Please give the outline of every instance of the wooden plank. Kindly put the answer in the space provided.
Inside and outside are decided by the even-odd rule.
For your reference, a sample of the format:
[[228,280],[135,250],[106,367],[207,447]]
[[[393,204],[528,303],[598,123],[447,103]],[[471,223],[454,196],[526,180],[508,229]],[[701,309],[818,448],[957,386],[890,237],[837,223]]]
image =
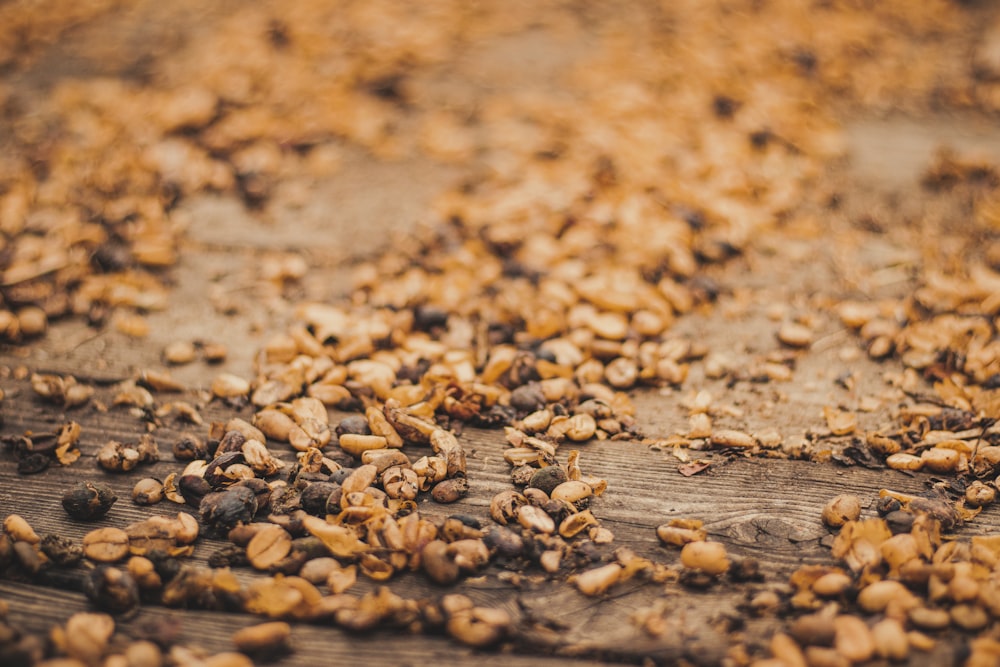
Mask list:
[[[599,599],[586,598],[565,582],[567,571],[550,578],[533,569],[515,585],[499,566],[458,586],[441,590],[420,576],[402,575],[391,582],[393,592],[414,599],[458,590],[485,604],[503,607],[517,620],[513,638],[502,650],[565,661],[580,659],[638,662],[648,657],[668,663],[684,658],[717,665],[729,644],[742,641],[762,653],[765,639],[784,623],[773,616],[755,618],[739,611],[750,597],[761,590],[785,591],[788,575],[802,563],[834,564],[829,554],[830,533],[818,520],[823,503],[838,493],[858,493],[872,517],[879,487],[917,494],[927,489],[932,477],[808,462],[734,457],[718,453],[687,451],[686,456],[712,459],[709,470],[689,478],[680,474],[674,452],[652,450],[637,442],[595,442],[579,445],[584,471],[607,478],[609,490],[593,503],[594,514],[616,534],[615,544],[662,563],[677,563],[677,551],[659,545],[654,528],[671,518],[702,519],[713,539],[725,543],[734,557],[758,559],[764,581],[718,584],[705,591],[635,580],[618,586]],[[198,406],[206,422],[250,415],[251,411],[204,400],[203,390],[217,372],[232,371],[251,378],[253,356],[269,329],[254,325],[253,289],[239,290],[240,285],[256,286],[245,265],[258,250],[198,248],[183,258],[173,308],[149,317],[155,325],[149,339],[136,342],[110,330],[95,332],[75,321],[57,325],[52,336],[27,348],[9,349],[0,359],[6,368],[3,435],[51,432],[70,419],[82,424],[81,459],[67,468],[55,467],[36,477],[19,477],[9,456],[0,457],[0,515],[20,512],[42,533],[55,532],[77,540],[96,525],[124,526],[151,513],[128,500],[131,485],[142,475],[164,476],[183,467],[169,456],[170,445],[185,432],[203,436],[206,429],[166,418],[153,431],[164,455],[162,462],[125,476],[109,474],[96,467],[95,452],[107,439],[134,440],[151,426],[145,416],[125,408],[65,410],[42,402],[14,369],[58,371],[91,378],[99,401],[110,406],[116,383],[158,363],[159,350],[170,340],[199,338],[229,341],[232,357],[220,367],[197,363],[172,371],[189,389],[181,395],[156,395],[157,404],[182,398]],[[750,430],[776,425],[788,441],[822,428],[822,405],[854,405],[861,396],[887,393],[882,374],[895,368],[858,358],[849,367],[858,379],[852,392],[833,382],[848,366],[837,357],[849,338],[798,357],[792,383],[730,382],[705,378],[703,364],[695,363],[683,388],[634,392],[642,430],[658,436],[685,431],[688,416],[682,399],[699,389],[713,393],[716,425]],[[746,276],[738,261],[716,276],[727,292],[713,311],[692,314],[677,322],[676,334],[731,353],[736,368],[748,368],[777,348],[766,304],[789,296],[769,283],[752,285],[751,298],[734,289]],[[470,653],[439,637],[381,637],[345,639],[341,630],[297,625],[304,647],[285,662],[305,665],[331,645],[346,642],[352,656],[381,662],[389,654],[412,653],[415,665],[447,655],[461,663]],[[461,437],[469,455],[470,496],[452,506],[421,501],[420,510],[434,517],[463,512],[488,522],[488,502],[494,493],[509,488],[509,471],[501,456],[505,445],[501,432],[466,428]],[[37,606],[14,603],[14,616],[37,628],[59,619],[51,603],[73,597],[66,610],[87,607],[80,595],[57,590],[75,586],[83,570],[76,570],[45,583],[4,583],[0,596],[34,600]],[[70,522],[58,503],[63,489],[79,479],[99,479],[112,485],[122,499],[105,519],[92,525]],[[197,640],[212,650],[225,649],[232,629],[254,622],[252,616],[184,611],[202,636]],[[247,303],[234,317],[220,314],[196,296],[220,267],[233,270],[223,279]],[[669,631],[657,637],[646,635],[630,619],[637,610],[657,607]],[[996,510],[989,509],[961,531],[966,535],[1000,530]],[[200,540],[192,560],[202,564],[223,542],[207,537]],[[889,398],[881,411],[859,415],[865,429],[888,423]],[[780,277],[783,268],[751,254],[756,270]],[[278,301],[269,330],[278,330],[287,314]],[[941,653],[915,658],[914,664],[940,664]],[[315,274],[336,283],[336,269],[316,267]],[[837,337],[836,322],[825,322],[821,335]],[[294,457],[287,445],[271,443],[287,461]],[[164,502],[153,511],[166,514],[183,508]],[[939,651],[949,651],[961,637],[948,635]],[[140,616],[176,613],[145,606]],[[356,587],[359,594],[375,587],[364,579]],[[257,576],[245,568],[237,571],[245,582]],[[739,310],[740,326],[733,326],[732,311]],[[39,604],[51,610],[36,618]],[[737,615],[744,627],[733,629]]]
[[[654,527],[672,517],[701,518],[712,537],[725,543],[734,557],[759,559],[765,578],[762,583],[720,584],[705,592],[635,580],[615,588],[604,598],[590,599],[579,594],[558,575],[552,582],[534,571],[516,587],[500,568],[492,567],[482,576],[448,590],[431,586],[420,576],[403,575],[391,583],[393,591],[405,597],[424,597],[458,589],[482,603],[508,608],[518,621],[510,650],[635,662],[649,656],[669,662],[686,655],[713,664],[736,635],[720,633],[719,624],[759,589],[782,589],[789,573],[803,562],[831,563],[828,547],[830,533],[817,520],[823,503],[836,493],[857,493],[869,503],[865,515],[873,515],[874,493],[881,485],[916,494],[925,489],[930,477],[804,462],[737,458],[694,477],[683,477],[657,453],[635,442],[603,442],[581,446],[587,470],[608,478],[609,490],[592,504],[595,514],[616,534],[616,543],[660,562],[676,563],[677,553],[658,544]],[[133,439],[145,430],[144,422],[120,407],[104,413],[88,408],[64,413],[39,403],[24,380],[9,383],[11,396],[4,407],[4,434],[52,430],[71,417],[83,425],[82,459],[67,468],[56,467],[34,477],[17,476],[9,456],[0,461],[0,515],[20,512],[42,533],[55,532],[77,540],[97,525],[123,526],[150,514],[128,500],[129,485],[145,473],[160,476],[181,467],[168,456],[139,475],[118,476],[98,470],[93,455],[105,438]],[[462,437],[468,449],[472,489],[467,499],[448,507],[425,501],[419,508],[431,515],[470,514],[488,522],[488,498],[509,486],[507,467],[501,455],[505,446],[500,432],[467,429]],[[107,517],[93,525],[69,521],[58,503],[62,489],[78,479],[100,479],[111,484],[122,498]],[[222,647],[233,628],[253,622],[249,616],[195,613],[190,622],[185,611],[185,623],[195,623],[206,647]],[[666,600],[666,624],[684,628],[688,635],[645,636],[629,619],[630,614]],[[67,594],[23,583],[5,585],[1,592],[47,605]],[[437,638],[407,638],[397,650],[414,651],[422,663],[450,645]],[[320,629],[302,627],[304,647],[288,664],[305,664],[315,641],[322,643]],[[203,433],[202,429],[167,423],[154,433],[164,449],[185,430]],[[349,650],[377,661],[386,655],[383,641],[359,642]],[[775,618],[750,619],[751,637],[765,637],[777,627]],[[223,542],[204,537],[195,551],[194,562],[204,562]],[[987,511],[975,524],[976,532],[999,528],[995,512]],[[204,410],[206,418],[231,416],[231,409],[211,404]],[[29,616],[35,613],[29,604],[14,604],[14,613]],[[165,502],[153,510],[162,513],[185,509]],[[27,623],[52,623],[53,613]],[[50,584],[65,586],[72,576],[54,579]],[[361,581],[357,592],[372,590],[371,582]],[[72,609],[86,606],[77,594]],[[245,570],[240,573],[246,581],[255,575]],[[98,388],[101,397],[114,389]]]

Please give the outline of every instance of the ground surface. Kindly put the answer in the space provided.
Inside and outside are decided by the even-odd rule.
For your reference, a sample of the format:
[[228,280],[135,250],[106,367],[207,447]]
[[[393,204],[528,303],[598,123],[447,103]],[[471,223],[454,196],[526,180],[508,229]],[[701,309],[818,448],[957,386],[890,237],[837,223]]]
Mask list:
[[[784,621],[776,616],[747,617],[740,609],[759,590],[787,591],[787,577],[802,563],[830,563],[831,532],[818,520],[823,504],[837,493],[857,493],[865,503],[864,516],[872,516],[879,488],[919,494],[932,476],[813,462],[654,449],[638,442],[592,442],[581,447],[587,470],[608,480],[608,490],[592,507],[620,544],[656,561],[676,562],[677,554],[658,543],[654,528],[672,517],[702,519],[711,539],[723,542],[734,556],[759,560],[764,580],[692,590],[676,584],[628,583],[599,599],[586,598],[563,582],[530,576],[516,587],[495,567],[461,586],[476,601],[506,608],[516,620],[513,639],[501,653],[475,653],[439,637],[392,635],[355,636],[331,627],[296,625],[296,651],[278,665],[346,662],[372,664],[539,664],[580,664],[587,661],[719,662],[734,633],[742,633],[754,653]],[[125,409],[96,410],[88,406],[66,412],[39,401],[18,369],[74,375],[95,382],[98,398],[109,399],[113,384],[159,364],[162,347],[175,340],[224,341],[231,354],[221,367],[196,363],[171,370],[188,389],[184,398],[198,403],[220,369],[251,378],[254,355],[272,333],[283,329],[295,299],[338,299],[348,292],[347,269],[351,259],[391,251],[393,242],[422,218],[434,196],[477,171],[475,161],[445,163],[418,156],[387,161],[353,146],[343,146],[337,173],[312,183],[300,207],[250,211],[234,196],[210,194],[185,199],[175,213],[190,222],[173,269],[169,309],[149,315],[150,334],[138,340],[70,318],[54,324],[43,340],[2,349],[4,435],[52,431],[69,419],[82,425],[81,461],[31,478],[17,475],[13,460],[0,458],[0,514],[21,513],[41,532],[55,532],[77,539],[95,526],[70,522],[59,507],[60,492],[75,479],[102,479],[123,498],[99,525],[122,525],[147,513],[127,500],[132,479],[98,470],[93,454],[106,439],[132,440],[143,424]],[[1000,160],[1000,135],[994,122],[974,115],[912,114],[905,118],[843,111],[848,156],[829,176],[844,205],[821,226],[772,229],[756,238],[739,257],[705,271],[720,288],[718,302],[679,318],[672,332],[727,354],[731,367],[750,369],[771,354],[788,354],[774,338],[781,319],[815,310],[815,303],[862,293],[873,299],[895,297],[913,288],[917,254],[899,217],[920,214],[925,196],[918,182],[940,144],[981,151]],[[662,436],[685,431],[688,413],[682,399],[704,389],[714,396],[715,426],[755,432],[774,426],[787,442],[841,441],[824,433],[823,406],[857,408],[862,398],[875,398],[858,417],[860,430],[887,426],[905,397],[886,380],[903,369],[897,360],[870,361],[854,335],[830,315],[820,316],[812,349],[798,354],[791,380],[761,383],[708,378],[697,361],[682,386],[633,392],[642,432]],[[64,78],[122,71],[118,64],[208,31],[213,18],[176,17],[167,6],[141,3],[138,8],[70,31],[35,63],[11,76],[12,87],[43,89]],[[468,47],[459,61],[437,65],[424,75],[457,103],[486,89],[550,90],[587,44],[562,43],[541,29],[483,40]],[[33,631],[43,631],[88,603],[74,588],[77,575],[71,571],[41,582],[0,580],[0,597],[10,604],[12,618]],[[419,505],[430,517],[462,512],[485,518],[491,495],[510,486],[502,436],[498,431],[464,430],[472,492],[455,506]],[[229,649],[232,630],[256,621],[250,615],[143,608],[124,630],[169,613],[182,621],[182,640],[216,651]],[[308,275],[279,294],[261,297],[260,263],[282,253],[299,254],[310,265]],[[629,621],[632,612],[661,604],[670,631],[649,637]],[[933,653],[916,656],[912,664],[948,664],[965,635],[944,633]],[[964,536],[1000,531],[1000,512],[990,507],[957,533]],[[417,576],[405,575],[393,582],[393,590],[409,598],[441,592]],[[155,434],[162,444],[203,429],[166,419]],[[711,459],[710,469],[687,478],[677,470],[684,458]],[[110,40],[124,42],[110,66],[101,62],[95,44]],[[232,417],[233,409],[210,401],[201,410],[206,420]],[[194,559],[201,562],[222,544],[209,538],[198,543]],[[887,224],[881,231],[861,231],[859,220],[874,215]],[[165,460],[147,471],[161,478],[178,467]],[[835,382],[853,373],[853,385]],[[220,313],[220,299],[233,306]]]

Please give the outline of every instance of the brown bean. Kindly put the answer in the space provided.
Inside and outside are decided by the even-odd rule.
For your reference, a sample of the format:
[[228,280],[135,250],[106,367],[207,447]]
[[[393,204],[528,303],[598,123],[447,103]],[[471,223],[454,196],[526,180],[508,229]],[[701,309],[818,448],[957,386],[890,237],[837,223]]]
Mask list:
[[3,525],[3,529],[6,534],[10,536],[12,540],[26,542],[30,544],[39,544],[40,538],[27,521],[19,515],[15,514],[10,514],[4,520]]
[[247,558],[252,566],[259,570],[267,570],[287,556],[292,547],[291,537],[288,532],[279,526],[267,526],[257,531],[247,545]]
[[129,535],[123,530],[111,527],[97,529],[86,534],[83,539],[84,555],[91,560],[103,563],[112,563],[124,559],[129,553]]
[[233,643],[239,651],[252,655],[263,654],[271,654],[288,650],[291,633],[291,627],[287,622],[275,621],[245,627],[233,633],[232,638]]
[[822,520],[827,526],[834,527],[838,527],[842,526],[849,521],[856,521],[860,517],[861,511],[861,500],[857,496],[849,494],[843,494],[835,497],[826,503],[822,512]]
[[909,643],[904,626],[899,620],[892,618],[884,618],[871,628],[872,636],[877,654],[880,658],[896,661],[903,661],[907,659],[909,654]]
[[859,617],[847,615],[839,615],[834,620],[835,635],[834,646],[838,653],[853,663],[868,661],[875,653],[876,647],[874,639],[866,623]]
[[685,544],[681,551],[681,561],[684,566],[693,569],[699,570],[708,574],[715,575],[722,574],[729,570],[730,565],[725,546],[718,542],[708,542],[696,541]]

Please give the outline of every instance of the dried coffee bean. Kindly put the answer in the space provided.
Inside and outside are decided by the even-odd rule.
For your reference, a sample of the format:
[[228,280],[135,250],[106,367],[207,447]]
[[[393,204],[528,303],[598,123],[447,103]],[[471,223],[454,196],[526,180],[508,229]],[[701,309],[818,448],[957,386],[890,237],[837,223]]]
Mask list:
[[490,514],[492,519],[496,522],[502,525],[506,525],[516,519],[518,510],[521,506],[528,503],[528,499],[522,494],[512,490],[506,490],[497,494],[492,498],[490,506]]
[[185,435],[173,444],[172,449],[174,458],[180,461],[186,461],[198,459],[207,459],[209,456],[209,451],[205,442],[195,436]]
[[478,647],[485,647],[497,643],[505,636],[511,624],[511,619],[508,613],[501,609],[475,607],[451,614],[446,624],[447,633],[458,641],[469,646]]
[[902,507],[901,503],[897,499],[890,496],[882,496],[876,502],[876,510],[880,516],[885,516],[892,512],[900,510]]
[[304,564],[299,573],[299,576],[315,585],[323,584],[327,581],[331,573],[341,567],[340,563],[337,560],[327,556],[321,556],[309,560]]
[[284,622],[269,622],[243,628],[235,632],[232,636],[232,640],[238,650],[251,656],[274,655],[286,652],[290,649],[289,641],[291,634],[291,628],[289,624]]
[[269,525],[258,530],[246,547],[247,559],[254,568],[261,570],[267,570],[287,556],[291,550],[292,544],[291,536],[281,526]]
[[112,613],[125,613],[136,607],[139,602],[139,587],[130,574],[116,567],[101,565],[90,572],[84,577],[83,588],[84,592],[95,606]]
[[710,440],[712,444],[721,447],[725,447],[745,449],[750,449],[756,446],[756,440],[750,435],[741,431],[724,429],[713,432]]
[[132,493],[133,502],[137,504],[146,506],[158,503],[163,499],[164,495],[163,485],[159,480],[152,478],[145,478],[138,481],[133,488]]
[[70,567],[75,565],[81,561],[84,555],[83,548],[66,537],[54,534],[48,534],[43,537],[40,543],[40,547],[43,553],[57,565],[64,567]]
[[88,482],[80,482],[69,489],[62,495],[62,505],[69,516],[75,520],[89,521],[96,520],[103,517],[118,499],[111,487],[105,484]]
[[909,643],[904,626],[897,618],[884,618],[871,628],[871,632],[877,655],[881,658],[898,662],[906,660],[909,656]]
[[792,622],[789,628],[789,633],[801,646],[829,646],[833,644],[836,632],[833,619],[827,616],[814,613],[802,616]]
[[[229,486],[239,480],[229,471],[232,466],[245,463],[245,457],[241,449],[234,451],[217,452],[215,458],[210,461],[204,470],[203,477],[215,490]],[[238,433],[234,430],[229,433]],[[241,448],[243,443],[241,435]],[[228,439],[224,438],[223,443]]]
[[421,553],[421,564],[425,573],[436,583],[446,585],[455,582],[459,577],[460,569],[448,551],[448,544],[441,540],[434,540],[425,545]]
[[212,488],[206,480],[200,475],[186,474],[180,477],[177,481],[177,488],[186,503],[195,508],[200,508],[202,500],[205,496],[212,492]]
[[324,516],[327,512],[327,502],[333,492],[341,488],[339,484],[335,484],[330,482],[315,482],[308,485],[300,494],[300,501],[302,509],[308,513],[317,516]]
[[85,556],[92,560],[103,563],[111,563],[124,559],[129,553],[129,535],[123,530],[111,527],[97,529],[85,535],[83,539],[83,547]]
[[354,472],[354,467],[343,467],[337,470],[336,470],[330,474],[328,481],[332,483],[340,485]]
[[133,469],[141,462],[141,455],[137,449],[129,445],[115,441],[110,441],[99,450],[96,457],[99,465],[104,469],[111,472],[125,472]]
[[469,488],[468,480],[464,477],[454,477],[440,482],[433,487],[431,494],[434,500],[440,503],[451,503],[459,500],[467,495]]
[[226,490],[208,494],[202,500],[200,506],[201,519],[207,525],[219,532],[224,533],[240,523],[250,523],[257,510],[257,498],[251,488],[234,486]]
[[686,544],[681,551],[681,562],[686,567],[714,575],[724,574],[730,567],[730,562],[724,545],[718,542],[704,542],[699,541]]
[[13,556],[22,570],[33,576],[37,574],[48,566],[50,562],[47,556],[40,550],[38,545],[22,541],[17,541],[13,543]]
[[230,568],[248,564],[245,548],[235,544],[228,544],[210,554],[207,560],[209,567],[216,568]]
[[479,539],[483,534],[482,525],[480,521],[477,517],[465,514],[454,514],[447,517],[441,525],[438,532],[441,538],[448,542],[452,542],[463,539]]
[[893,580],[880,580],[872,583],[860,590],[857,599],[858,607],[869,613],[879,613],[884,611],[891,603],[906,610],[915,604],[916,598],[901,582]]
[[966,503],[973,507],[983,507],[992,503],[996,498],[996,489],[983,483],[978,480],[974,480],[966,490],[965,495]]
[[568,480],[565,470],[560,466],[555,466],[547,466],[538,470],[532,476],[528,484],[529,487],[539,489],[550,495],[554,488]]
[[602,595],[612,586],[621,580],[624,570],[619,563],[609,563],[599,567],[587,570],[577,575],[574,581],[579,591],[585,595],[590,596]]
[[[145,640],[131,642],[125,649],[124,654],[127,661],[128,667],[161,667],[164,663],[161,649],[154,642]],[[164,635],[157,635],[162,639]]]
[[735,582],[759,582],[764,580],[764,576],[761,571],[759,561],[753,558],[738,558],[732,560],[732,565],[728,573],[729,578]]
[[894,535],[899,534],[907,534],[911,531],[915,517],[912,513],[906,511],[898,510],[889,513],[885,516],[885,520],[890,530]]
[[795,348],[806,348],[811,345],[813,337],[813,333],[810,328],[802,324],[794,322],[786,322],[781,326],[776,334],[777,339],[784,345]]
[[510,405],[522,413],[531,413],[544,408],[546,404],[545,397],[538,383],[533,382],[516,387],[511,393],[510,398]]
[[19,515],[15,514],[11,514],[6,517],[3,523],[3,531],[14,541],[23,541],[32,544],[36,544],[40,542],[40,538],[25,519]]
[[574,504],[578,508],[582,508],[586,506],[589,498],[593,495],[593,490],[589,485],[582,481],[578,480],[571,480],[562,483],[555,488],[550,493],[550,497],[556,501],[563,501]]
[[532,478],[538,469],[533,466],[524,464],[526,465],[517,465],[512,468],[511,473],[511,483],[516,486],[520,487],[524,487],[530,484]]
[[842,526],[849,521],[855,521],[859,519],[861,512],[861,500],[856,496],[848,494],[843,494],[835,497],[826,503],[822,512],[822,519],[825,524],[830,527],[838,527]]
[[68,619],[65,626],[65,651],[73,658],[87,664],[98,664],[101,658],[106,652],[115,627],[114,620],[106,614],[100,613],[76,613]]
[[271,514],[286,515],[301,510],[301,494],[299,490],[292,487],[285,486],[273,491],[269,499],[270,510]]
[[917,606],[909,610],[908,617],[911,623],[918,628],[922,630],[942,630],[946,628],[950,625],[951,619],[949,612],[945,609],[931,608],[923,606]]
[[141,590],[156,590],[162,587],[162,580],[156,570],[154,563],[147,558],[140,556],[134,556],[127,561],[126,568],[127,572],[132,576]]
[[18,460],[17,465],[17,474],[24,475],[36,474],[44,471],[48,468],[52,461],[52,457],[40,452],[33,452],[27,454]]
[[192,362],[196,357],[197,351],[195,345],[188,341],[175,341],[168,344],[163,348],[162,353],[163,360],[169,364],[176,365],[186,364]]
[[253,478],[245,479],[238,481],[229,488],[244,487],[251,489],[254,493],[257,499],[258,508],[257,513],[260,514],[269,512],[270,498],[273,492],[272,487],[269,483],[262,479],[255,477]]
[[867,661],[874,656],[876,649],[875,640],[867,624],[859,617],[847,615],[838,615],[833,621],[835,630],[834,647],[839,654],[847,659],[853,664]]
[[501,527],[492,527],[484,537],[484,542],[490,550],[494,552],[499,558],[506,559],[512,559],[520,557],[524,549],[524,542],[520,535],[516,532],[507,528]]
[[543,510],[531,504],[519,507],[517,511],[517,519],[521,526],[531,531],[538,533],[550,534],[554,532],[556,527],[553,519]]
[[372,433],[367,418],[361,415],[349,415],[341,420],[336,428],[335,433],[338,437],[345,434],[364,435],[371,435]]
[[941,523],[941,530],[945,532],[950,531],[962,520],[952,503],[944,499],[934,498],[917,497],[910,501],[908,509],[915,514],[925,514],[935,519]]

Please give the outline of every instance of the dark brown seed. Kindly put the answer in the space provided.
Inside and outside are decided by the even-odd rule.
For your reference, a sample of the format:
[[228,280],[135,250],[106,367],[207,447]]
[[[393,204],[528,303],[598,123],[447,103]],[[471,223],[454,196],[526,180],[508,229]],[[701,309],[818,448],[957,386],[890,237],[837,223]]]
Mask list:
[[525,546],[521,535],[510,529],[498,526],[490,529],[483,539],[488,548],[498,557],[502,559],[513,559],[521,556]]
[[26,455],[17,462],[17,473],[23,475],[37,474],[47,469],[52,461],[51,457],[40,452],[34,452]]
[[450,503],[455,502],[464,497],[468,493],[469,487],[468,480],[464,477],[455,477],[441,481],[432,489],[431,494],[434,500],[440,503]]
[[201,520],[208,526],[215,529],[221,533],[225,533],[240,523],[250,523],[257,510],[257,501],[256,496],[251,488],[235,486],[224,491],[211,493],[203,498],[200,505]]
[[186,474],[181,476],[177,482],[177,488],[187,504],[195,508],[199,508],[202,500],[206,495],[212,492],[212,488],[204,478],[199,475]]
[[561,466],[553,465],[539,469],[531,476],[528,487],[540,489],[549,495],[558,486],[568,480],[565,470]]
[[39,550],[37,546],[23,541],[17,541],[13,543],[13,553],[18,563],[23,570],[32,576],[37,574],[44,569],[50,562],[47,556]]
[[48,534],[43,537],[40,544],[41,551],[57,565],[65,567],[70,567],[75,565],[81,561],[84,554],[81,546],[75,543],[67,537],[54,534]]
[[93,570],[85,577],[83,587],[86,596],[99,608],[112,613],[125,613],[137,606],[139,602],[139,587],[130,574],[118,568],[109,566],[99,566]]
[[[239,480],[233,478],[227,471],[230,466],[246,463],[242,451],[236,451],[228,451],[221,453],[217,452],[216,456],[208,465],[205,469],[203,476],[210,486],[216,489],[227,487]],[[229,433],[238,433],[234,431]],[[224,438],[223,443],[227,440]]]
[[0,628],[9,628],[10,640],[0,645],[0,664],[9,665],[35,665],[41,663],[46,653],[46,644],[41,637],[33,634],[23,634],[1,623]]
[[74,519],[84,521],[96,520],[104,516],[110,509],[116,501],[117,497],[113,490],[106,484],[87,482],[80,482],[69,489],[62,495],[62,505],[69,516]]
[[532,383],[521,385],[512,391],[510,397],[510,405],[520,412],[527,414],[544,408],[546,404],[545,398],[538,383]]
[[338,437],[345,434],[367,435],[371,435],[371,430],[367,419],[361,415],[349,415],[340,421],[335,431]]
[[312,482],[301,492],[300,501],[303,510],[310,514],[317,516],[324,516],[327,512],[327,502],[333,492],[340,489],[340,485],[329,482]]
[[175,459],[183,461],[198,459],[207,459],[208,455],[208,449],[204,441],[194,436],[185,436],[173,444],[172,450]]
[[248,564],[245,548],[234,544],[228,544],[210,554],[207,561],[210,568],[228,568],[240,566]]

